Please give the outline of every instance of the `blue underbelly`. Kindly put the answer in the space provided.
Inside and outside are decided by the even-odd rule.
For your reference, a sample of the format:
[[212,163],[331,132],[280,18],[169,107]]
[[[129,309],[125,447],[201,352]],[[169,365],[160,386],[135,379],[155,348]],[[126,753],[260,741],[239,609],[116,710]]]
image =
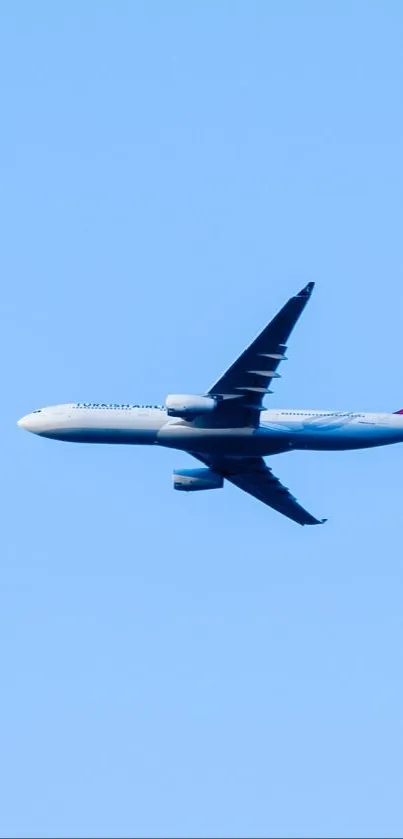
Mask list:
[[306,429],[301,433],[291,434],[292,447],[295,448],[318,450],[337,450],[356,449],[373,447],[391,444],[402,441],[402,434],[398,432],[394,433],[389,429],[372,429],[368,427],[364,429],[352,429],[352,427],[334,430],[324,430],[319,432],[315,430],[310,431]]
[[134,445],[149,444],[155,442],[156,435],[156,431],[123,428],[119,429],[85,428],[62,428],[58,429],[40,432],[39,436],[66,442],[96,443],[105,444],[130,444]]
[[166,426],[163,430],[149,429],[112,428],[62,428],[38,432],[40,436],[68,442],[130,445],[149,445],[157,443],[163,446],[192,451],[210,452],[225,455],[270,455],[294,449],[333,450],[357,449],[385,445],[402,441],[403,437],[402,431],[383,428],[373,428],[369,426],[319,429],[305,427],[297,429],[287,428],[275,428],[274,424],[270,428],[262,426],[256,430],[244,429],[244,433],[237,434],[232,428],[229,432],[208,429],[176,428],[171,427],[166,432]]
[[403,433],[401,429],[393,429],[389,427],[384,427],[370,423],[325,423],[320,427],[319,423],[298,423],[286,425],[282,423],[274,423],[270,424],[264,424],[259,430],[269,440],[278,442],[283,441],[291,448],[298,449],[327,450],[339,450],[364,448],[392,444],[403,440]]

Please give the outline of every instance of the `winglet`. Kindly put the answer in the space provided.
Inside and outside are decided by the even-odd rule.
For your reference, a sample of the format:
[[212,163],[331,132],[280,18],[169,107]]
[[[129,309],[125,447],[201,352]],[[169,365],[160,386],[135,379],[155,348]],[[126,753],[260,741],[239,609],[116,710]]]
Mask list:
[[309,298],[311,295],[314,288],[315,284],[314,282],[309,282],[298,294],[297,296],[300,297]]
[[312,520],[310,521],[300,522],[304,525],[320,525],[325,523],[329,520],[327,518],[319,519],[312,517]]

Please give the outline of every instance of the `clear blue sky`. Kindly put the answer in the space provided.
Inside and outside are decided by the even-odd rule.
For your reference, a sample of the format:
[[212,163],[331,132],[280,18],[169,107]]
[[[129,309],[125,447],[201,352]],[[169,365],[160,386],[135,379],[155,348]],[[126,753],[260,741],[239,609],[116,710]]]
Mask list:
[[17,429],[15,420],[34,408],[65,401],[162,401],[168,392],[205,390],[293,293],[314,279],[316,291],[290,342],[289,359],[268,405],[283,407],[395,410],[403,406],[403,228],[402,3],[364,0],[152,2],[25,2],[4,2],[0,11],[1,120],[1,354],[2,358],[1,461],[2,546],[1,551],[0,835],[4,836],[331,837],[403,835],[402,525],[403,447],[353,453],[296,453],[273,458],[274,470],[311,512],[330,517],[324,528],[302,529],[233,488],[188,497],[171,490],[172,469],[192,462],[186,454],[145,449],[69,445],[42,440]]

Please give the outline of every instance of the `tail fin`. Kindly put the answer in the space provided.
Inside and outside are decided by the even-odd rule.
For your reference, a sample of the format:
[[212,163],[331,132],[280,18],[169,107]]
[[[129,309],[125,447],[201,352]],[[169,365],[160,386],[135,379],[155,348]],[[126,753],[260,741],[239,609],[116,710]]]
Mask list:
[[396,414],[403,414],[403,409],[400,409],[400,410],[393,412]]

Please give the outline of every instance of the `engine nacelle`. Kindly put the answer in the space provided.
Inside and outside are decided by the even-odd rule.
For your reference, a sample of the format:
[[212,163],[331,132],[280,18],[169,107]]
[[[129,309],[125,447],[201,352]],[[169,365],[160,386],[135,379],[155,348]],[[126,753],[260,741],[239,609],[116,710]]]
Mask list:
[[210,397],[184,394],[174,394],[167,397],[165,401],[165,405],[169,416],[178,417],[189,420],[201,414],[205,414],[210,413],[215,410],[217,403],[215,399]]
[[186,491],[196,491],[222,488],[224,481],[222,476],[207,468],[194,469],[174,470],[173,477],[173,485],[175,490]]

